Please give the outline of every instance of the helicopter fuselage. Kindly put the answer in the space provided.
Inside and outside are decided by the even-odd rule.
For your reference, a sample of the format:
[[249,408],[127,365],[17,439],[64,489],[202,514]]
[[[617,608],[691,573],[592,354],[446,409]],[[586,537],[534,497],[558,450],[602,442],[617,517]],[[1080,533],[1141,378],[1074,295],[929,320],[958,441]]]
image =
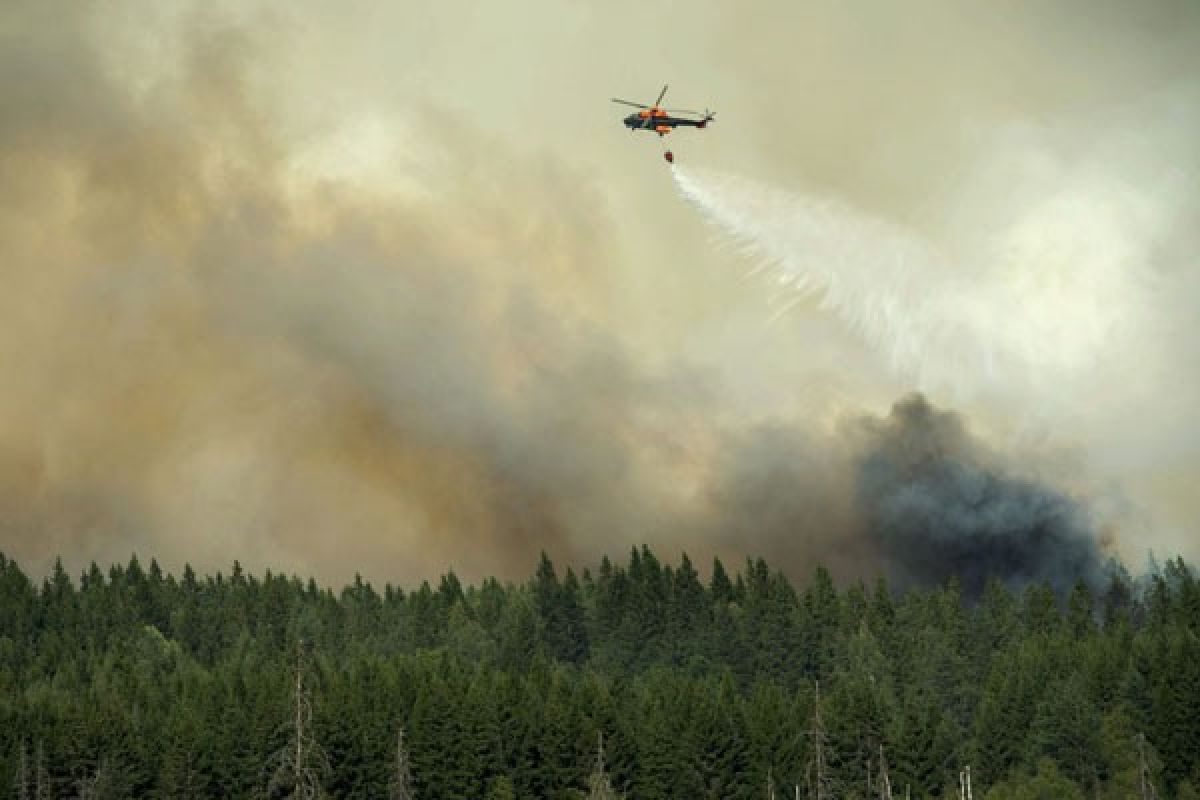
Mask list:
[[657,133],[661,136],[665,135],[675,128],[680,126],[687,127],[706,128],[709,118],[695,119],[671,116],[664,112],[644,111],[631,114],[624,118],[623,124],[632,131],[639,130],[644,130]]

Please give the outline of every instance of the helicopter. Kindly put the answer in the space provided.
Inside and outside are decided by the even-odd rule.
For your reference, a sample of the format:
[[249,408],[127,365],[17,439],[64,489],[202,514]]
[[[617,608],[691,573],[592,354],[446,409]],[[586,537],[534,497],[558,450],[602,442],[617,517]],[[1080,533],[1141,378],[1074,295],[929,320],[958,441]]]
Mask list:
[[[623,124],[632,131],[641,130],[652,131],[663,137],[679,126],[703,128],[715,117],[715,112],[707,110],[703,112],[674,109],[662,109],[661,103],[668,89],[665,84],[655,103],[651,106],[611,97],[613,102],[635,107],[643,110],[631,114],[624,118]],[[673,116],[675,114],[690,115],[685,117]]]

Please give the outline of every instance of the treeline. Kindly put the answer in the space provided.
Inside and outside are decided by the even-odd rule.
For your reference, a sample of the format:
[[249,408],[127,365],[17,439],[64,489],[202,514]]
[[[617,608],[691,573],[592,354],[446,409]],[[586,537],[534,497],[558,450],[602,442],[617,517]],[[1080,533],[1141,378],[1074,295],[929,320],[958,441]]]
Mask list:
[[417,798],[577,798],[583,796],[599,733],[604,733],[612,784],[635,799],[766,797],[768,774],[786,798],[798,784],[805,798],[812,780],[814,706],[818,681],[831,785],[839,799],[863,798],[883,751],[896,798],[957,797],[959,770],[969,763],[978,798],[1140,798],[1147,780],[1162,798],[1194,798],[1200,781],[1200,583],[1180,558],[1136,582],[1117,570],[1098,590],[1081,583],[1065,598],[1038,584],[1013,591],[997,581],[968,603],[954,585],[894,594],[884,582],[839,588],[820,567],[801,588],[757,559],[731,574],[717,561],[704,581],[686,557],[672,567],[641,547],[622,566],[605,561],[594,571],[560,573],[545,556],[529,582],[464,586],[453,573],[411,591],[357,581],[338,592],[279,574],[248,575],[236,564],[227,575],[165,574],[154,562],[90,568],[75,582],[59,567],[39,585],[0,555],[0,781],[18,797],[168,798],[265,798],[270,756],[287,743],[297,651],[301,653],[312,704],[311,732],[328,759],[322,787],[333,798],[387,798],[399,730],[404,727]]

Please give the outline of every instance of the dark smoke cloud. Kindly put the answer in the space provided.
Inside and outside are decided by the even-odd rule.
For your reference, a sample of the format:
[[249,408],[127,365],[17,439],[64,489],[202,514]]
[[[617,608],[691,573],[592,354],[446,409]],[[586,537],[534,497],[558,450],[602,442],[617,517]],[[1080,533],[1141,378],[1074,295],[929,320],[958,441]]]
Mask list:
[[992,575],[1014,587],[1044,581],[1064,593],[1079,579],[1095,583],[1107,558],[1086,503],[1028,472],[1030,468],[988,449],[972,435],[960,414],[935,408],[922,394],[912,394],[897,401],[887,416],[859,416],[845,420],[834,433],[821,434],[811,421],[778,422],[732,433],[723,440],[710,485],[705,519],[695,526],[723,552],[758,551],[803,577],[819,562],[845,580],[884,574],[898,587],[939,585],[956,577],[965,595],[976,598]]
[[1046,581],[1063,593],[1078,579],[1094,581],[1100,573],[1104,559],[1086,509],[1066,494],[1034,479],[1010,475],[968,433],[960,415],[934,408],[922,395],[912,395],[897,402],[888,418],[862,422],[867,444],[857,466],[855,492],[866,536],[875,545],[892,575],[903,584],[929,585],[957,577],[966,596],[978,596],[990,575],[1015,585]]

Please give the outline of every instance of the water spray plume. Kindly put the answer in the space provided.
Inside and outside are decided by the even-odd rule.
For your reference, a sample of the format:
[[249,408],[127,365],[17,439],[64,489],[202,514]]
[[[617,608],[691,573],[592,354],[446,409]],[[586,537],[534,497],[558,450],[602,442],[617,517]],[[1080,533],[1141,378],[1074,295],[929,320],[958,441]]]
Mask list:
[[679,192],[712,225],[737,245],[780,289],[796,298],[817,293],[824,308],[831,310],[870,345],[885,355],[891,367],[921,387],[959,395],[982,386],[1032,391],[1047,377],[1061,378],[1064,372],[1082,372],[1105,353],[1116,332],[1128,329],[1136,297],[1121,251],[1108,242],[1102,259],[1092,257],[1074,218],[1059,226],[1053,207],[1042,206],[995,234],[978,237],[969,253],[951,256],[915,232],[893,222],[863,213],[835,199],[778,190],[745,178],[675,165],[672,170]]
[[860,335],[886,351],[893,366],[901,369],[920,368],[920,343],[928,339],[944,314],[927,305],[924,313],[913,320],[916,326],[899,330],[896,322],[902,305],[929,304],[934,298],[919,298],[917,275],[926,270],[934,256],[918,241],[898,227],[860,214],[833,201],[785,192],[730,175],[675,166],[673,173],[680,192],[710,223],[725,233],[756,263],[754,270],[768,273],[779,287],[799,293],[819,292],[824,306],[838,314]]

